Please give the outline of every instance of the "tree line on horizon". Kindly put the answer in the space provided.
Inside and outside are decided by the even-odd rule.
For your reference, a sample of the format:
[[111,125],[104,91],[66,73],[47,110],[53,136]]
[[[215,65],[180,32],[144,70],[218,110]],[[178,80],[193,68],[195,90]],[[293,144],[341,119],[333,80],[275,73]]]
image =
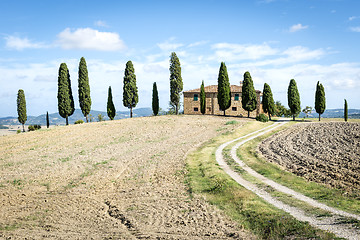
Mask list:
[[[290,79],[287,95],[289,109],[287,109],[278,102],[274,102],[270,86],[266,83],[264,83],[262,104],[264,112],[268,114],[270,121],[272,115],[287,115],[292,116],[294,121],[301,111],[300,104],[300,96],[294,79]],[[74,113],[75,109],[71,85],[70,75],[66,63],[61,63],[59,68],[58,77],[58,95],[57,93],[59,115],[66,119],[66,125],[68,125],[68,117]],[[180,61],[175,52],[172,52],[170,58],[170,105],[174,110],[174,114],[179,114],[181,93],[183,90],[183,86]],[[139,100],[135,71],[132,61],[128,61],[126,64],[123,81],[123,105],[130,109],[130,118],[132,118],[132,111],[136,106]],[[91,107],[90,87],[87,67],[85,58],[81,57],[79,64],[78,77],[78,93],[80,107],[87,123]],[[221,61],[218,78],[218,102],[220,110],[225,112],[231,105],[231,92],[229,78],[225,63]],[[248,118],[251,112],[255,110],[257,105],[256,93],[250,73],[248,71],[244,73],[242,89],[242,106],[248,113]],[[315,109],[319,116],[319,120],[326,107],[324,86],[318,82],[316,87],[315,100]],[[27,120],[25,94],[23,90],[19,88],[17,99],[18,120],[23,126],[25,132],[24,125]],[[110,120],[113,120],[116,114],[115,106],[113,102],[111,85],[108,89],[107,114]],[[159,97],[156,82],[154,82],[152,92],[152,109],[155,116],[159,114]],[[200,95],[200,109],[202,114],[205,114],[206,108],[204,81],[202,81]],[[347,122],[347,102],[345,99],[344,111],[344,118]],[[306,106],[307,111],[311,111],[312,107]],[[49,120],[47,111],[47,125],[49,128]]]

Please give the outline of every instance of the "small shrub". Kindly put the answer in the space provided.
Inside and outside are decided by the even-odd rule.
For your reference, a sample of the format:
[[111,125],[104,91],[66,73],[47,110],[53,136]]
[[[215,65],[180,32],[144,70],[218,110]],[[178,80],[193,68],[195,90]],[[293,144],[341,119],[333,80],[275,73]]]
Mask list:
[[17,134],[21,133],[21,130],[17,130]]
[[231,121],[229,121],[224,124],[226,125],[234,125],[238,123],[237,121],[233,120]]
[[261,113],[263,114],[258,115],[256,118],[257,121],[266,122],[270,121],[269,120],[268,118],[265,114]]
[[41,125],[36,124],[34,125],[29,125],[28,127],[28,131],[33,131],[41,129]]
[[84,121],[80,119],[80,120],[75,121],[74,125],[75,124],[83,124],[84,122]]
[[101,114],[99,114],[98,117],[98,122],[100,122],[105,121],[104,116]]

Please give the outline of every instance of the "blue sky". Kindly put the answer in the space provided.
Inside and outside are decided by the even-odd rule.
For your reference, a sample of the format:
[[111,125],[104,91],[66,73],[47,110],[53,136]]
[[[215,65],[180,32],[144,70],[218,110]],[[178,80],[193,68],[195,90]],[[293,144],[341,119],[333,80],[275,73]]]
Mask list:
[[139,102],[137,107],[151,107],[152,84],[157,81],[161,108],[168,109],[169,95],[169,57],[172,51],[176,52],[181,62],[184,90],[198,88],[204,79],[206,85],[216,84],[220,64],[223,60],[227,66],[231,84],[239,84],[245,71],[250,71],[256,89],[262,90],[265,82],[272,88],[274,99],[287,105],[287,88],[291,78],[296,80],[300,94],[302,107],[314,105],[315,85],[319,80],[325,87],[327,103],[327,108],[342,108],[344,97],[348,100],[349,108],[360,108],[359,94],[360,90],[360,1],[354,0],[304,0],[172,1],[60,1],[14,1],[2,0],[0,4],[0,117],[16,116],[16,97],[18,89],[24,89],[26,98],[28,115],[38,115],[47,112],[57,112],[57,76],[60,63],[66,62],[70,71],[75,107],[79,108],[77,93],[78,65],[81,57],[85,57],[88,66],[93,110],[106,110],[107,92],[108,86],[112,86],[114,102],[117,110],[127,110],[122,104],[122,92],[125,64],[130,59],[134,64],[139,92]]

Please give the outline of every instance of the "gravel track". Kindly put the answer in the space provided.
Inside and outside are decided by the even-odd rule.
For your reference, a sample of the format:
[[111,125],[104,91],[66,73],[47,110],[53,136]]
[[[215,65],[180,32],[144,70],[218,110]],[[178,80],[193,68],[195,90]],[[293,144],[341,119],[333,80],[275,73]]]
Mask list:
[[[360,232],[352,228],[345,224],[341,224],[338,222],[339,216],[353,217],[360,220],[360,216],[335,209],[327,206],[305,196],[275,182],[259,174],[249,167],[236,156],[236,149],[245,143],[255,138],[273,130],[285,124],[286,122],[281,123],[276,123],[267,127],[228,142],[221,145],[216,152],[216,157],[217,161],[227,174],[231,176],[234,180],[247,189],[251,191],[269,203],[282,210],[283,210],[299,220],[308,222],[313,226],[328,231],[332,232],[339,237],[350,239],[360,239]],[[297,199],[303,201],[312,206],[326,210],[337,215],[338,216],[327,217],[319,219],[314,216],[310,216],[302,210],[284,203],[278,200],[265,191],[261,189],[254,184],[244,179],[227,165],[223,157],[223,150],[230,144],[240,140],[245,139],[231,148],[231,157],[245,170],[250,174],[266,184],[271,186],[277,190],[287,194],[291,195]]]

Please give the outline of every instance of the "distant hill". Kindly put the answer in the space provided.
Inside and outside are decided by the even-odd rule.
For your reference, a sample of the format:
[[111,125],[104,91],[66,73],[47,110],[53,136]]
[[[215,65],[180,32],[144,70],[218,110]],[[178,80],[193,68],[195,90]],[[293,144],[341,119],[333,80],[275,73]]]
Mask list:
[[[45,127],[46,123],[46,114],[36,116],[28,116],[27,118],[26,125],[39,124]],[[152,108],[134,108],[133,111],[133,117],[137,117],[152,116]],[[65,119],[60,116],[59,113],[53,113],[49,115],[50,125],[65,125]],[[16,125],[20,124],[18,121],[17,117],[6,117],[4,118],[0,118],[0,125]],[[73,115],[69,117],[69,124],[73,124],[76,121],[81,119],[86,121],[80,109],[76,109]],[[105,120],[109,120],[106,112],[101,111],[91,110],[89,117],[89,119],[92,118],[92,121],[98,121],[98,115],[101,114],[103,115]],[[129,118],[129,111],[118,111],[116,114],[115,119]]]
[[[343,118],[344,116],[344,109],[328,109],[320,116],[323,118]],[[348,118],[351,119],[359,119],[360,117],[360,109],[348,109]],[[318,118],[318,115],[315,110],[307,117],[312,118]],[[305,117],[305,114],[301,112],[299,116],[301,118]]]

